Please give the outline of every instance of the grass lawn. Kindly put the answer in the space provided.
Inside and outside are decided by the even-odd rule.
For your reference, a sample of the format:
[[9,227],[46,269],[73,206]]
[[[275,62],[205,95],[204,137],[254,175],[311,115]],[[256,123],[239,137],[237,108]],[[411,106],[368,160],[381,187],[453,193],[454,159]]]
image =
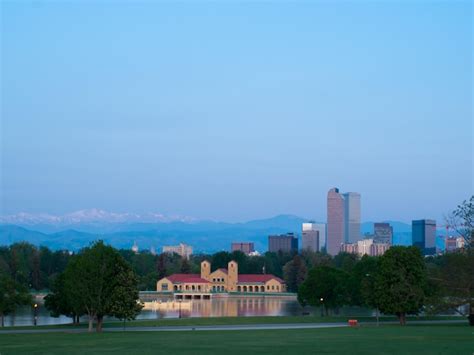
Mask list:
[[[361,322],[375,322],[375,317],[358,317],[336,316],[323,317],[317,316],[253,316],[251,317],[209,317],[183,318],[179,319],[175,318],[161,319],[137,320],[131,321],[126,323],[126,327],[140,327],[144,326],[149,327],[172,326],[193,326],[216,325],[232,325],[255,324],[276,324],[299,323],[317,323],[346,322],[350,319],[354,318]],[[87,327],[87,322],[82,322],[79,326],[70,324],[39,326],[21,326],[0,328],[0,334],[3,329],[28,329],[67,328]],[[411,316],[407,318],[408,322],[419,320],[463,320],[467,323],[467,319],[459,316]],[[122,327],[124,323],[117,321],[109,321],[104,324],[105,328],[114,327]],[[397,321],[396,316],[382,316],[379,321]]]
[[235,354],[253,354],[258,353],[281,354],[313,354],[317,353],[334,354],[470,354],[474,353],[474,328],[466,325],[431,326],[419,325],[403,327],[392,325],[378,327],[366,326],[355,328],[307,329],[297,330],[217,331],[153,332],[72,334],[68,333],[26,334],[0,335],[0,351],[1,355],[18,354],[95,354],[99,353],[122,354],[152,354],[161,353],[178,354],[182,353],[195,354],[212,354],[216,353]]

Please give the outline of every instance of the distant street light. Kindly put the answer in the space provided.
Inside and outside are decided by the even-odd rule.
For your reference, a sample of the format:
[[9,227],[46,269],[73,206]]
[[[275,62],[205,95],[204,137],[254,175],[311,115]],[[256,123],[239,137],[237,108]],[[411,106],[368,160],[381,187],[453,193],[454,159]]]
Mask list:
[[178,300],[179,306],[179,316],[177,317],[181,318],[181,305],[182,299],[180,299]]
[[321,304],[321,317],[323,317],[324,307],[324,300],[321,296],[320,300]]
[[34,326],[37,326],[38,310],[38,305],[36,302],[34,305]]

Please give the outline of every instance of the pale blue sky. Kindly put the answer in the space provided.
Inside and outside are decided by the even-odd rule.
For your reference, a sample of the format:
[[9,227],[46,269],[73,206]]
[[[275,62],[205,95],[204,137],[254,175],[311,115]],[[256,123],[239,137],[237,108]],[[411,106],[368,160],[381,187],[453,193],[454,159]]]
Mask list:
[[331,187],[362,193],[362,220],[440,218],[473,192],[472,57],[472,6],[470,2],[361,2],[310,2],[218,3],[193,1],[179,4],[154,2],[129,3],[64,1],[50,2],[3,1],[2,6],[1,198],[3,215],[21,211],[60,213],[95,207],[115,211],[140,212],[151,211],[230,221],[237,221],[287,213],[326,220],[326,192]]

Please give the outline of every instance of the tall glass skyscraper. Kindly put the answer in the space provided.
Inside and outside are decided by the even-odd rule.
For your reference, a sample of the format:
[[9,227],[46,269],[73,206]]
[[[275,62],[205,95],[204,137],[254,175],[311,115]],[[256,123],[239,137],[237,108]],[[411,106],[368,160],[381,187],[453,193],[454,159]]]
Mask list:
[[360,194],[352,192],[341,194],[338,188],[333,188],[329,190],[327,200],[327,252],[332,255],[336,255],[340,252],[341,244],[346,243],[356,243],[360,238],[360,229],[361,225],[360,221],[361,217],[360,198]]
[[424,255],[431,255],[435,254],[436,250],[436,220],[412,220],[412,245],[416,246],[420,248]]
[[344,200],[344,220],[345,226],[344,243],[355,243],[360,239],[361,219],[360,194],[353,192],[350,192],[343,194]]

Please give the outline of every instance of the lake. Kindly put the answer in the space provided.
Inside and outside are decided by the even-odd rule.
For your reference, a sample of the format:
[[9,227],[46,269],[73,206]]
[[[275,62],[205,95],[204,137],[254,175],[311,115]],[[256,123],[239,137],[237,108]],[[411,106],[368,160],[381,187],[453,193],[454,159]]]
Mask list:
[[[145,302],[145,307],[137,317],[137,319],[152,319],[188,317],[230,317],[237,316],[241,317],[252,316],[285,316],[300,315],[303,313],[303,309],[296,299],[296,297],[279,297],[259,296],[245,297],[242,296],[238,297],[230,297],[214,298],[210,300],[185,300],[181,302],[168,299],[159,300],[152,302]],[[5,326],[22,326],[34,324],[34,312],[33,308],[27,307],[23,307],[17,310],[16,314],[5,317]],[[38,300],[37,325],[50,325],[71,323],[71,318],[63,316],[55,318],[50,316],[49,312],[45,308],[41,300]],[[341,315],[352,315],[367,316],[372,314],[371,310],[356,308],[343,308],[340,312]],[[316,316],[320,314],[320,308],[305,307],[305,311]],[[80,321],[87,321],[87,317],[83,317]]]

